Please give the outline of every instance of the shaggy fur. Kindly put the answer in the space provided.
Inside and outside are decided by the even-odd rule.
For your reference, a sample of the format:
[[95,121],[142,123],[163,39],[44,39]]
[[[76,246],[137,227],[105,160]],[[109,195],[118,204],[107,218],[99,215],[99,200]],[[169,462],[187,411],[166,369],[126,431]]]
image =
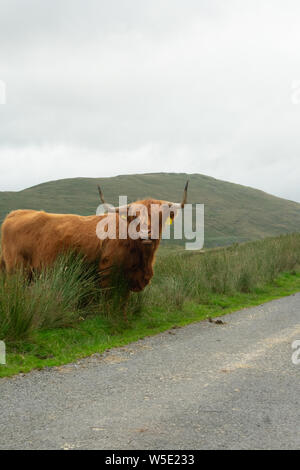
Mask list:
[[[99,270],[108,274],[101,281],[102,285],[108,286],[111,280],[109,274],[114,266],[122,269],[130,291],[142,291],[150,281],[153,275],[153,268],[156,252],[160,242],[162,230],[166,217],[160,214],[159,233],[159,239],[150,241],[147,245],[142,239],[133,240],[129,238],[124,240],[120,239],[110,239],[100,240],[96,234],[96,228],[99,221],[108,215],[96,216],[83,216],[67,214],[52,214],[41,211],[27,210],[17,210],[12,212],[7,216],[2,225],[2,257],[0,261],[2,268],[11,273],[17,268],[23,268],[30,274],[52,264],[59,254],[70,250],[84,255],[88,262],[98,262]],[[169,208],[172,204],[165,201],[151,200],[137,201],[137,204],[145,204],[149,211],[151,204],[168,204]],[[150,215],[147,224],[151,231],[151,218]],[[118,214],[113,214],[113,217],[117,217],[117,228],[118,226]]]

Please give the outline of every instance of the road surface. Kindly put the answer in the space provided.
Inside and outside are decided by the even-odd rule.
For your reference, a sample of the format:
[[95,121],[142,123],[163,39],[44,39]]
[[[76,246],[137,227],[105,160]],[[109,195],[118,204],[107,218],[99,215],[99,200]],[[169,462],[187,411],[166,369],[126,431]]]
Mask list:
[[161,334],[100,355],[96,355],[73,364],[0,380],[0,449],[239,449],[295,449],[300,447],[300,366],[292,363],[292,342],[300,338],[300,293],[267,304],[222,317],[225,324],[202,322]]

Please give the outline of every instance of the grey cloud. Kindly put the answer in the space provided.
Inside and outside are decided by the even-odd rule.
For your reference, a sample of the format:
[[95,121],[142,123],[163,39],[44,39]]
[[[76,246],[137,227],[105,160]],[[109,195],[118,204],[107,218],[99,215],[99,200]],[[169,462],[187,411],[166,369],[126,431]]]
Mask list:
[[3,170],[0,176],[0,189],[16,189],[51,179],[73,176],[94,176],[147,171],[183,171],[198,172],[263,189],[288,198],[300,200],[297,178],[300,166],[297,157],[300,150],[299,131],[300,105],[293,105],[291,99],[291,82],[300,78],[300,65],[298,48],[300,36],[298,25],[300,6],[296,1],[258,0],[241,2],[235,1],[189,1],[171,0],[147,2],[54,0],[20,2],[12,0],[1,2],[0,23],[1,56],[0,61],[1,78],[7,83],[7,104],[0,106],[0,157]]

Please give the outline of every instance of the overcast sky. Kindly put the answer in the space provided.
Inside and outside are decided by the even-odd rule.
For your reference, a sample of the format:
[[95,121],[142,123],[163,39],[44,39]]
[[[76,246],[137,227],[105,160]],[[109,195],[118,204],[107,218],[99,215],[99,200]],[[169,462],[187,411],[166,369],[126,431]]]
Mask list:
[[0,78],[6,85],[6,104],[0,105],[0,190],[16,190],[54,179],[81,176],[100,177],[121,174],[151,172],[177,172],[202,173],[218,178],[255,187],[285,198],[300,201],[299,173],[300,169],[300,2],[296,0],[70,0],[0,0]]

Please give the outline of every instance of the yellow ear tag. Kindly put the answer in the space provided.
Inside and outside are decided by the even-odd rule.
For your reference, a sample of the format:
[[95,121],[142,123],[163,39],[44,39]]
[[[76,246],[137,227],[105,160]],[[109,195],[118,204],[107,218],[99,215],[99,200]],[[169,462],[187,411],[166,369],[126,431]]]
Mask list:
[[126,215],[122,214],[121,217],[122,219],[127,220],[127,219]]
[[172,225],[173,221],[170,216],[169,218],[168,216],[167,223],[170,225]]

